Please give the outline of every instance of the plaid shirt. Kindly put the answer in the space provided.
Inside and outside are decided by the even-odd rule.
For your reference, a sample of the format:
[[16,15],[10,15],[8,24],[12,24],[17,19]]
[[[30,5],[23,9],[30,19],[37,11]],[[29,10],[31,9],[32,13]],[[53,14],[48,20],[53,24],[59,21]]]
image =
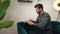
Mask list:
[[42,15],[38,15],[36,22],[34,22],[34,25],[38,27],[43,28],[47,26],[48,26],[49,23],[51,19],[49,14],[45,12],[43,12]]

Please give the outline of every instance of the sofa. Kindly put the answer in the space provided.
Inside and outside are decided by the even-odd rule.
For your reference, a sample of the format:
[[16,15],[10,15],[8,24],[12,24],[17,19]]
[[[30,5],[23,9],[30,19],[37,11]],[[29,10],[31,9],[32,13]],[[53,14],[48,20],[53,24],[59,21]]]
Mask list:
[[[29,30],[29,28],[34,29],[35,31],[40,28],[38,27],[32,26],[32,27],[27,24],[22,22],[18,22],[17,25],[18,34],[28,34]],[[60,22],[56,21],[51,21],[51,24],[53,28],[52,29],[53,34],[60,34]]]

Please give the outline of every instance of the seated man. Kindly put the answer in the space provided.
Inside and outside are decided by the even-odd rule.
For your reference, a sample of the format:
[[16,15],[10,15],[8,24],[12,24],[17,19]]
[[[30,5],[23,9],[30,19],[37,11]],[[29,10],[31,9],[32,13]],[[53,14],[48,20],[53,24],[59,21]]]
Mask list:
[[[51,19],[49,14],[43,11],[43,5],[41,4],[36,4],[35,7],[37,14],[39,14],[36,21],[34,23],[33,20],[30,19],[26,21],[27,24],[32,25],[33,25],[40,28],[40,30],[38,31],[35,32],[37,33],[41,30],[45,32],[47,31],[45,31],[48,26],[50,23],[50,21]],[[34,30],[29,33],[33,33],[34,34],[33,31],[34,33]]]

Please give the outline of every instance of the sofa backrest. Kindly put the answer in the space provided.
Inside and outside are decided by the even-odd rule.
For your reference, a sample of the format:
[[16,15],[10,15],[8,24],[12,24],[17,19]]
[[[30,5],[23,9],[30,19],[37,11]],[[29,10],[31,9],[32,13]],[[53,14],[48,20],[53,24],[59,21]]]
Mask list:
[[51,21],[54,33],[56,34],[60,34],[60,22],[56,21]]

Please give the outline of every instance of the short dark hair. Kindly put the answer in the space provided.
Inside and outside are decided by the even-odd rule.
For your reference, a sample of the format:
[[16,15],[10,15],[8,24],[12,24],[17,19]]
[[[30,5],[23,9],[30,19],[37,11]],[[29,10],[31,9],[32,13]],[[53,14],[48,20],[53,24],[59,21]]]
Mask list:
[[36,8],[37,6],[38,10],[40,8],[42,8],[43,11],[43,5],[41,4],[37,4],[33,7]]

